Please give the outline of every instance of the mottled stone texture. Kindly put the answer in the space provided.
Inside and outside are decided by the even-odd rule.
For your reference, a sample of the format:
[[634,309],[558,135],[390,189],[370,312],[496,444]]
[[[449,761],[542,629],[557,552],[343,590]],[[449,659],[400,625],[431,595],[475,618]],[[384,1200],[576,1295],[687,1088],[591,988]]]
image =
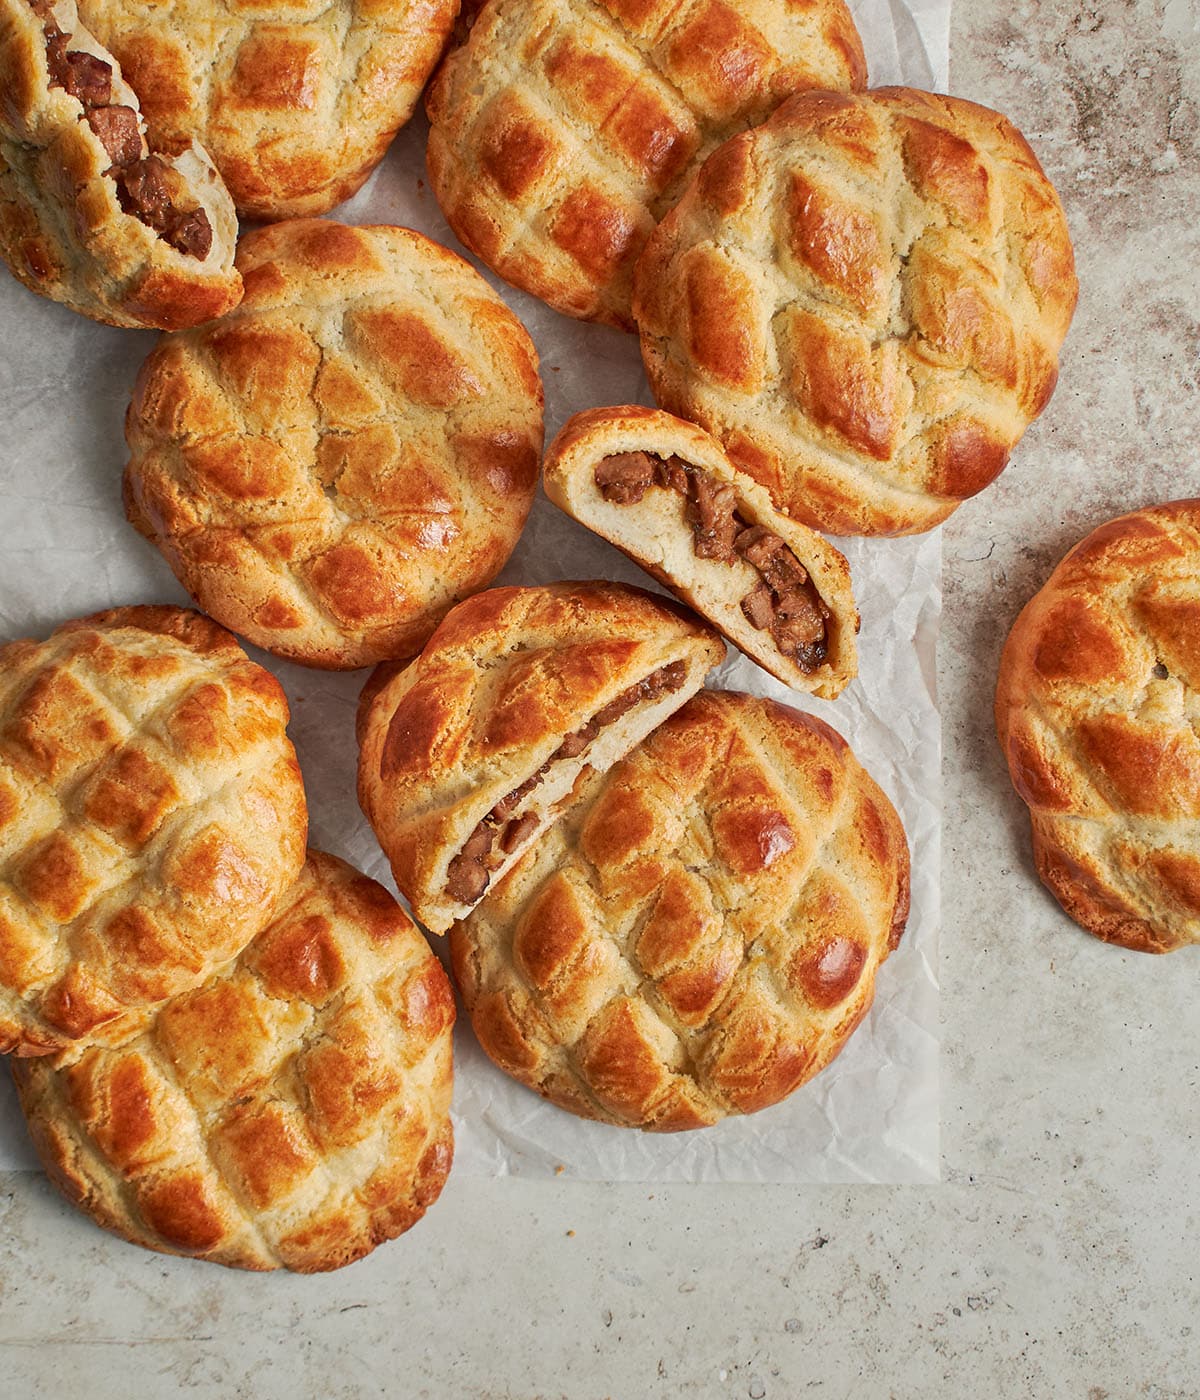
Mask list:
[[1077,242],[1083,295],[1055,400],[998,483],[961,509],[946,531],[946,610],[941,679],[946,729],[946,874],[942,948],[944,1184],[920,1189],[616,1188],[456,1181],[414,1234],[341,1275],[310,1280],[240,1277],[135,1251],[74,1219],[38,1177],[10,1178],[0,1199],[0,1394],[274,1396],[612,1397],[948,1397],[1194,1398],[1200,1390],[1197,1103],[1200,1065],[1196,994],[1200,949],[1156,959],[1103,946],[1075,929],[1034,879],[1025,813],[1009,788],[990,725],[998,650],[1015,613],[1068,546],[1103,518],[1152,500],[1200,492],[1200,158],[1200,3],[957,0],[952,88],[1009,112],[1026,131],[1062,191]]

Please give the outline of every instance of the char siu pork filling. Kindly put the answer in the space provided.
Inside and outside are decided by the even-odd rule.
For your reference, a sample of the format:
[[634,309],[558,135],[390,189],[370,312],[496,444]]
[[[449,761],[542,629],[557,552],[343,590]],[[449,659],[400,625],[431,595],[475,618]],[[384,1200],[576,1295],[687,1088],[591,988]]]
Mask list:
[[211,250],[213,234],[206,212],[198,207],[180,208],[188,196],[183,178],[157,155],[142,156],[142,141],[135,110],[129,106],[112,103],[113,66],[100,57],[84,51],[66,49],[68,36],[57,27],[50,0],[30,0],[31,7],[42,21],[51,86],[61,87],[81,104],[87,122],[104,147],[112,163],[106,173],[115,180],[122,210],[138,218],[178,251],[204,260]]
[[762,526],[750,525],[739,512],[736,488],[675,456],[664,459],[640,450],[605,457],[595,468],[595,482],[605,500],[616,505],[638,505],[649,489],[656,487],[675,491],[684,497],[693,535],[693,550],[697,557],[730,564],[739,557],[759,573],[760,581],[741,601],[741,612],[756,630],[769,631],[778,650],[809,674],[828,658],[828,623],[832,615],[803,565],[779,535]]
[[579,756],[590,746],[601,730],[623,717],[634,706],[653,703],[663,695],[677,691],[687,680],[687,664],[678,660],[654,672],[622,692],[564,740],[546,762],[531,777],[499,801],[477,825],[449,866],[446,888],[447,896],[463,904],[473,904],[485,893],[493,872],[531,835],[541,821],[537,813],[531,811],[513,819],[513,815],[539,785],[556,763]]

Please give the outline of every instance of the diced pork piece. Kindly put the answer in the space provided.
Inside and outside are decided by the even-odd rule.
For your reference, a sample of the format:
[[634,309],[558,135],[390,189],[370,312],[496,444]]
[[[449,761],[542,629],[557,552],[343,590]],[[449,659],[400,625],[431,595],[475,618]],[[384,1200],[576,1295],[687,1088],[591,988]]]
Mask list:
[[639,503],[643,498],[647,489],[655,484],[656,471],[654,459],[646,452],[637,451],[628,453],[610,455],[597,464],[594,474],[596,484],[605,500],[622,505]]

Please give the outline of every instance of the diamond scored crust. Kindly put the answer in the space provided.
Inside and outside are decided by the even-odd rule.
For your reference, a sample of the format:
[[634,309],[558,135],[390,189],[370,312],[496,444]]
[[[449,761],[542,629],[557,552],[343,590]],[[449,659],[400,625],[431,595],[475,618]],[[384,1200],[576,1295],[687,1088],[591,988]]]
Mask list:
[[418,651],[446,609],[497,574],[515,545],[533,499],[542,435],[542,393],[534,347],[517,319],[465,262],[410,230],[300,220],[247,235],[238,252],[248,291],[239,311],[215,324],[163,340],[140,372],[126,427],[132,455],[126,473],[127,513],[156,542],[198,603],[224,624],[275,653],[320,666],[356,667]]
[[410,1227],[437,1197],[450,1167],[453,997],[445,974],[408,918],[385,890],[332,856],[314,852],[271,923],[232,965],[162,1009],[142,1034],[116,1049],[90,1049],[65,1069],[37,1060],[17,1065],[17,1083],[36,1146],[66,1195],[111,1230],[148,1247],[250,1269],[288,1268],[305,1272],[341,1267]]
[[306,827],[304,796],[294,752],[285,734],[287,705],[277,681],[246,657],[231,637],[209,620],[175,608],[124,608],[66,625],[44,642],[16,641],[0,651],[0,1044],[21,1054],[42,1054],[82,1038],[99,1043],[122,1038],[150,1007],[196,984],[245,945],[301,868]]
[[1143,951],[1162,952],[1200,941],[1200,500],[1153,506],[1106,523],[1071,550],[1019,616],[1004,647],[996,698],[996,727],[1017,792],[1030,808],[1038,872],[1071,917],[1100,938]]
[[382,157],[397,129],[407,121],[439,56],[458,9],[457,0],[258,0],[172,0],[167,24],[160,0],[82,0],[79,8],[87,23],[120,60],[157,142],[199,139],[211,154],[245,220],[320,215],[353,195]]
[[593,779],[571,810],[450,936],[455,974],[480,1042],[501,1068],[558,1104],[588,1118],[660,1131],[694,1128],[778,1102],[833,1059],[870,1005],[877,968],[899,941],[909,910],[909,864],[904,832],[891,805],[839,736],[819,720],[781,705],[724,690],[696,696],[607,774]]
[[839,534],[899,534],[929,529],[999,474],[1013,445],[1050,398],[1077,291],[1071,246],[1059,200],[1021,134],[1002,116],[963,100],[898,88],[861,94],[809,93],[792,98],[764,125],[721,146],[652,237],[638,265],[634,304],[648,376],[660,406],[702,424],[796,519]]
[[502,276],[565,313],[633,329],[629,306],[634,261],[656,221],[669,209],[700,161],[726,137],[763,119],[788,93],[811,87],[862,87],[867,77],[860,40],[843,0],[819,0],[803,5],[753,0],[735,6],[712,0],[495,0],[483,10],[465,43],[449,55],[426,96],[431,123],[428,163],[433,190],[456,235]]

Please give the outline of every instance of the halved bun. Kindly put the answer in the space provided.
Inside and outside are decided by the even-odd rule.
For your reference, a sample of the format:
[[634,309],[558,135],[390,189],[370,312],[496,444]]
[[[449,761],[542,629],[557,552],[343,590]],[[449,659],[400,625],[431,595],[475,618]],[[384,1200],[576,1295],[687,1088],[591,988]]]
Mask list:
[[490,883],[503,875],[559,815],[582,776],[609,768],[701,687],[708,671],[722,660],[725,647],[710,629],[676,605],[635,588],[607,582],[561,583],[541,587],[489,589],[450,611],[418,658],[377,687],[368,686],[360,726],[359,800],[389,860],[398,886],[426,927],[440,934],[474,907]]
[[[822,537],[774,509],[766,490],[735,468],[718,442],[701,428],[661,411],[631,405],[588,410],[570,419],[548,449],[544,469],[546,495],[566,513],[608,540],[720,629],[733,643],[792,689],[834,699],[857,673],[856,635],[859,624],[846,558]],[[742,606],[756,590],[770,587],[760,569],[731,545],[710,558],[699,553],[703,528],[684,481],[692,488],[701,474],[709,490],[731,487],[734,517],[752,530],[759,545],[778,539],[801,567],[799,601],[817,633],[815,644],[794,645],[800,619],[787,617],[787,602],[777,590],[761,597],[762,617],[771,621],[759,628]],[[635,461],[624,492],[619,480],[602,489],[596,472],[613,459],[645,459],[657,468],[657,481],[641,489]],[[664,469],[675,459],[681,466],[679,490],[663,483]]]

